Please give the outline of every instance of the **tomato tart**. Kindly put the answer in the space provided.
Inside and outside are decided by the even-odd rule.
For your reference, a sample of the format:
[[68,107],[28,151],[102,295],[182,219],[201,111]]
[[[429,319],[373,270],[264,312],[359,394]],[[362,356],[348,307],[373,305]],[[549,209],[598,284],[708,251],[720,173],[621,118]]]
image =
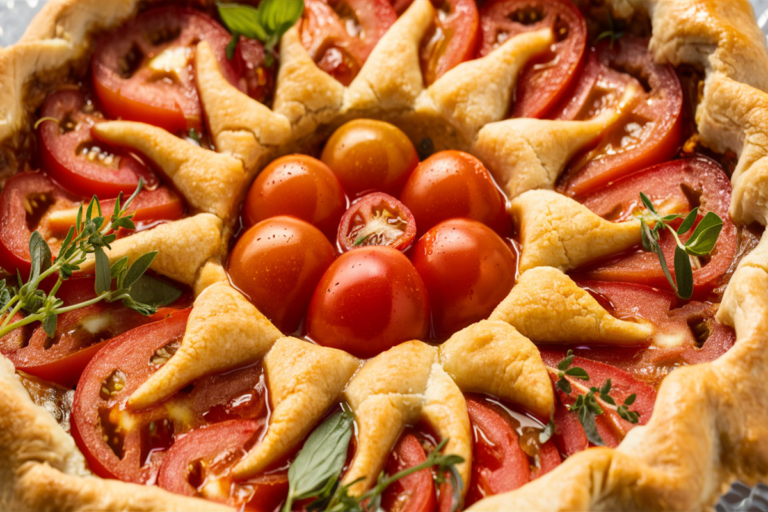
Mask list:
[[0,52],[0,504],[7,510],[374,510],[419,512],[468,510],[707,509],[734,479],[751,483],[766,480],[768,405],[762,387],[768,338],[768,250],[762,234],[768,218],[768,48],[747,0],[266,0],[237,3],[51,0],[17,44]]

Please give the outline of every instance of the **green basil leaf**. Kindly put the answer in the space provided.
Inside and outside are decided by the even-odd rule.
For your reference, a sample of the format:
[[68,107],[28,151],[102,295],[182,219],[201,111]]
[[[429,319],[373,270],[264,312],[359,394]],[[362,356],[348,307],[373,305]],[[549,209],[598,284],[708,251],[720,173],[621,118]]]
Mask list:
[[601,437],[597,429],[595,419],[595,414],[586,408],[581,408],[578,414],[578,418],[584,429],[587,439],[593,444],[597,446],[604,446],[605,442]]
[[225,25],[233,35],[233,39],[229,44],[236,43],[235,35],[242,35],[246,37],[264,42],[268,40],[269,36],[262,23],[260,16],[261,5],[258,9],[250,6],[232,3],[217,3],[218,12],[222,20]]
[[572,367],[565,371],[565,374],[571,376],[576,377],[582,380],[586,381],[590,380],[588,373],[582,368],[578,367]]
[[129,294],[132,299],[137,302],[152,307],[162,307],[170,305],[174,302],[181,296],[183,292],[177,288],[165,282],[148,275],[144,274],[137,279],[130,287]]
[[686,244],[686,250],[691,254],[701,256],[708,254],[714,247],[723,225],[722,219],[712,212],[708,212],[697,226],[690,238]]
[[642,192],[639,193],[641,200],[647,209],[651,212],[657,214],[657,212],[655,208],[649,198]]
[[303,0],[263,0],[259,6],[259,18],[263,27],[270,35],[269,40],[263,41],[273,46],[286,31],[292,27],[301,16],[304,10],[304,4]]
[[31,258],[31,271],[29,280],[30,284],[36,282],[40,274],[50,268],[51,264],[51,252],[47,242],[43,238],[39,232],[35,231],[31,235],[29,243],[29,250]]
[[635,402],[636,398],[636,394],[632,393],[624,402],[624,405],[628,405],[627,406],[631,405]]
[[42,322],[42,326],[46,335],[50,338],[54,338],[56,330],[57,324],[57,315],[52,313],[46,316]]
[[600,398],[605,402],[611,405],[616,405],[615,401],[609,394],[605,393],[600,393]]
[[693,290],[693,277],[691,265],[689,257],[686,251],[677,246],[675,250],[674,262],[675,274],[677,289],[676,294],[683,299],[688,299],[692,296]]
[[126,288],[130,288],[146,271],[154,260],[157,255],[157,250],[143,255],[136,259],[128,270],[124,280],[123,286]]
[[96,247],[94,252],[95,254],[95,290],[98,295],[111,290],[111,272],[109,259],[101,247]]
[[554,421],[550,419],[551,420],[547,423],[542,431],[539,435],[539,443],[542,444],[546,443],[550,439],[554,433],[555,429]]
[[633,424],[637,424],[639,420],[639,414],[635,411],[630,411],[626,406],[622,405],[617,408],[617,412],[621,418]]
[[566,379],[562,378],[556,382],[556,388],[567,394],[571,394],[572,390],[570,383]]
[[608,394],[612,388],[612,384],[611,379],[607,379],[606,381],[600,390],[601,395],[602,394]]
[[677,232],[678,235],[681,235],[689,231],[692,227],[697,217],[698,211],[698,206],[692,210],[688,214],[683,222],[678,229]]
[[563,371],[570,367],[573,361],[574,357],[573,352],[572,350],[568,350],[566,357],[558,364],[558,370]]

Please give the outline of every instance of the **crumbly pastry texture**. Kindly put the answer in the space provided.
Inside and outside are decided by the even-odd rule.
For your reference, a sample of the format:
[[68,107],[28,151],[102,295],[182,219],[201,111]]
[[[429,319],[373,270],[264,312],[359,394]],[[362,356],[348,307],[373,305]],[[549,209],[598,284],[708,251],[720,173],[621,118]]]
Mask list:
[[[574,285],[563,271],[638,240],[637,225],[607,225],[579,206],[549,192],[570,158],[602,132],[623,107],[587,122],[505,119],[516,76],[529,57],[552,42],[545,30],[511,38],[486,57],[462,64],[427,88],[423,85],[417,49],[434,13],[430,0],[416,0],[379,42],[356,79],[346,88],[316,67],[301,44],[297,26],[283,35],[273,109],[249,99],[224,80],[207,44],[198,45],[195,58],[196,79],[217,153],[190,147],[162,130],[137,123],[109,122],[97,126],[100,138],[141,150],[161,168],[192,207],[194,215],[114,243],[110,259],[160,250],[153,270],[192,286],[197,298],[181,348],[162,369],[130,398],[133,406],[151,406],[201,375],[263,360],[273,408],[266,436],[234,470],[239,476],[252,474],[297,445],[332,405],[343,399],[355,411],[359,429],[358,450],[346,479],[368,476],[352,492],[362,492],[381,468],[403,425],[420,420],[429,421],[438,435],[452,439],[446,450],[467,459],[458,471],[468,481],[472,449],[463,391],[487,393],[545,415],[554,409],[554,397],[545,366],[532,341],[557,341],[561,324],[590,339],[601,336],[628,342],[653,338],[650,326],[616,320]],[[437,149],[465,149],[485,162],[510,198],[523,235],[524,274],[491,317],[459,331],[438,349],[414,339],[365,362],[344,353],[283,336],[229,284],[221,266],[242,195],[257,172],[275,156],[315,146],[344,121],[367,116],[394,122],[416,140],[429,135]],[[633,429],[617,449],[590,449],[569,458],[555,470],[513,492],[490,497],[475,504],[472,510],[695,510],[707,507],[731,479],[757,480],[768,475],[768,398],[762,388],[768,355],[768,241],[764,238],[733,275],[718,313],[718,321],[736,328],[737,344],[715,362],[677,369],[663,381],[650,423]],[[653,25],[651,48],[658,61],[703,69],[706,79],[696,117],[701,142],[717,151],[734,150],[740,157],[733,179],[731,216],[737,224],[768,223],[768,78],[768,51],[747,0],[608,0],[616,18],[649,17]],[[73,441],[43,409],[33,404],[8,360],[0,357],[0,508],[4,510],[230,510],[216,503],[174,495],[163,490],[92,477]],[[17,45],[0,51],[0,168],[11,169],[31,127],[27,108],[37,106],[39,85],[53,83],[87,63],[92,32],[119,25],[139,9],[137,0],[56,0],[46,6]],[[612,247],[583,243],[610,234]],[[532,293],[546,282],[548,294]],[[566,209],[573,215],[553,215]]]

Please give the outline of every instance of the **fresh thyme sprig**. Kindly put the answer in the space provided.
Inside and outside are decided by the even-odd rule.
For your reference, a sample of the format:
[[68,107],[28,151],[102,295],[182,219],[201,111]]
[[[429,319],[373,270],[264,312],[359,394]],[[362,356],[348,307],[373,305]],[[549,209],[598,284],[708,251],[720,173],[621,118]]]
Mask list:
[[274,62],[274,49],[283,34],[292,27],[302,14],[304,9],[304,0],[263,0],[257,8],[234,3],[217,3],[218,11],[223,22],[232,34],[232,38],[226,49],[227,59],[231,60],[234,56],[238,41],[240,36],[258,40],[265,44],[265,65],[270,68]]
[[[6,283],[5,279],[0,282],[0,337],[33,322],[40,321],[47,336],[54,337],[58,315],[104,301],[109,302],[122,301],[125,306],[145,315],[152,315],[157,307],[138,301],[131,289],[142,277],[156,256],[157,252],[151,252],[139,257],[129,268],[127,256],[110,265],[109,259],[104,250],[117,238],[113,232],[120,228],[136,229],[131,215],[127,214],[127,208],[139,193],[144,183],[140,180],[136,190],[121,208],[122,192],[117,198],[113,214],[108,218],[103,216],[98,200],[94,195],[83,216],[83,205],[79,208],[75,227],[71,227],[61,246],[58,256],[53,261],[50,247],[39,232],[35,231],[30,238],[29,245],[31,264],[30,276],[25,283],[17,269],[18,287]],[[64,281],[70,279],[91,253],[95,259],[95,289],[97,296],[84,302],[67,306],[56,295]],[[39,288],[45,279],[55,274],[59,277],[49,293]],[[27,313],[21,320],[12,321],[16,314]],[[112,279],[116,279],[116,288],[112,290]]]
[[[648,212],[640,217],[643,248],[647,251],[657,253],[664,274],[677,296],[685,300],[690,299],[693,293],[693,273],[689,256],[705,256],[711,253],[715,246],[723,225],[722,219],[716,214],[708,211],[696,227],[687,242],[683,243],[679,237],[691,230],[697,217],[698,207],[690,211],[676,231],[669,223],[673,221],[684,217],[680,214],[660,215],[650,200],[644,193],[640,192],[640,198]],[[676,246],[674,260],[675,280],[671,275],[667,262],[660,244],[660,233],[661,229],[665,229],[675,238]]]
[[617,40],[626,34],[624,31],[616,31],[613,17],[609,9],[607,15],[608,25],[608,29],[597,36],[595,43],[603,39],[610,39],[610,43],[609,46],[612,51],[616,40]]

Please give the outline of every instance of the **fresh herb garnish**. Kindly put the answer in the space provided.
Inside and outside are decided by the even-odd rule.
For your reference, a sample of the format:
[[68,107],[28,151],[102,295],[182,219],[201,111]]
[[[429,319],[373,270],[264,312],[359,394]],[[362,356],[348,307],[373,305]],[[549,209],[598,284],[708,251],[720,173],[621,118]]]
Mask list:
[[543,430],[539,433],[539,437],[538,439],[540,444],[544,444],[554,435],[555,431],[555,427],[554,420],[550,419],[550,420],[545,426]]
[[[714,248],[723,225],[722,219],[716,214],[709,211],[698,224],[687,242],[683,244],[679,237],[691,230],[698,214],[698,206],[689,212],[676,231],[669,223],[684,216],[678,214],[662,215],[658,213],[650,200],[644,193],[640,192],[640,198],[649,213],[640,216],[642,242],[644,250],[657,253],[664,274],[677,296],[685,300],[690,299],[693,293],[693,272],[689,256],[707,256]],[[662,228],[669,230],[676,242],[674,261],[675,280],[671,275],[660,242],[660,232]]]
[[608,25],[608,29],[597,36],[595,43],[603,39],[610,39],[610,43],[609,46],[612,51],[616,40],[617,40],[626,34],[624,31],[616,31],[613,18],[609,9],[607,15]]
[[[47,335],[53,338],[56,328],[58,315],[104,301],[109,302],[122,301],[125,306],[145,315],[152,315],[160,304],[175,300],[181,292],[163,283],[166,288],[149,294],[146,289],[159,281],[144,275],[157,253],[151,252],[139,257],[130,267],[126,256],[110,266],[109,259],[104,251],[117,238],[113,232],[120,228],[136,229],[131,215],[126,214],[127,208],[140,191],[143,183],[140,179],[137,189],[121,208],[122,192],[117,198],[113,214],[108,218],[103,216],[98,200],[94,195],[83,216],[83,205],[79,208],[75,227],[71,227],[61,246],[58,256],[52,261],[52,255],[49,245],[37,230],[30,237],[29,246],[32,267],[26,284],[17,270],[18,286],[8,285],[5,280],[0,281],[0,319],[4,319],[0,327],[0,338],[18,328],[36,321],[40,321]],[[95,256],[95,289],[97,296],[92,299],[65,307],[63,301],[55,296],[64,281],[70,278],[86,260],[89,253]],[[58,279],[48,294],[39,288],[44,279],[58,273]],[[22,319],[11,323],[12,318],[19,312],[27,313]],[[144,302],[149,296],[155,303]],[[113,278],[117,284],[112,291]]]
[[365,241],[367,237],[365,236],[360,236],[360,237],[356,239],[353,245],[357,247],[358,246],[359,246]]
[[198,134],[194,128],[191,128],[189,132],[189,138],[193,140],[199,145],[200,145],[201,140],[200,139],[200,135]]
[[257,8],[245,5],[230,3],[217,3],[218,11],[223,22],[232,34],[232,38],[226,49],[227,59],[231,60],[234,56],[238,40],[241,35],[245,37],[258,40],[264,43],[266,52],[265,63],[270,68],[274,60],[274,49],[283,34],[292,27],[302,14],[304,9],[304,0],[263,0]]

